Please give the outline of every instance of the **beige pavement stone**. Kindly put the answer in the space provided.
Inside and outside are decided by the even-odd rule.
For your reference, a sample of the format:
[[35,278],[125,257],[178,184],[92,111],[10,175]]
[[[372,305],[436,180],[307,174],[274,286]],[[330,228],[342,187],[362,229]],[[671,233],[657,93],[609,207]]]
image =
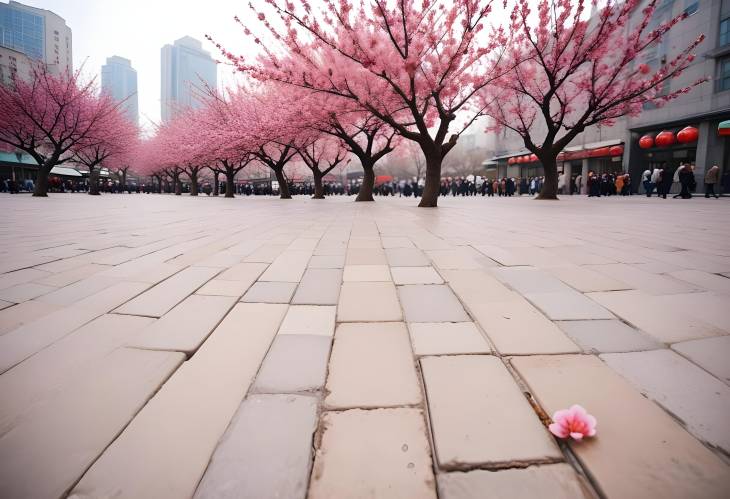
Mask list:
[[316,452],[308,498],[313,499],[347,498],[354,499],[436,499],[431,459],[422,411],[415,409],[381,409],[365,411],[356,409],[342,412],[329,412],[324,414],[322,442]]
[[419,266],[417,267],[429,266],[431,262],[422,251],[412,246],[406,247],[395,247],[387,249],[385,251],[388,263],[391,267]]
[[21,303],[25,301],[30,300],[57,290],[59,288],[30,282],[28,283],[18,284],[12,287],[0,290],[0,299],[13,303]]
[[[642,269],[635,265],[621,264],[610,264],[608,265],[596,265],[588,266],[588,268],[599,272],[613,278],[618,279],[630,285],[631,287],[652,295],[658,295],[693,292],[698,288],[695,285],[664,275],[655,274]],[[672,271],[675,269],[661,269],[667,271]]]
[[221,440],[195,493],[195,499],[281,499],[305,499],[312,459],[312,437],[317,425],[317,402],[314,397],[290,395],[252,395],[242,403]]
[[33,321],[51,313],[62,307],[48,304],[33,300],[29,300],[19,304],[9,304],[13,306],[4,308],[0,312],[0,335],[7,333],[29,322]]
[[387,263],[385,253],[382,249],[366,248],[349,248],[347,249],[345,266],[356,265],[386,265]]
[[146,284],[126,282],[121,282],[102,291],[84,299],[72,306],[60,309],[23,325],[0,337],[0,373],[4,372],[46,347],[52,344],[83,325],[97,317],[110,311],[148,288]]
[[694,292],[696,293],[676,294],[655,296],[651,299],[661,307],[668,308],[681,311],[682,313],[720,329],[726,333],[730,333],[730,318],[728,314],[728,306],[730,299],[727,294],[720,294],[712,292]]
[[419,284],[441,284],[444,282],[442,278],[433,267],[428,266],[426,267],[391,267],[390,270],[396,285]]
[[279,330],[279,334],[309,334],[329,336],[331,337],[334,333],[335,325],[335,306],[320,306],[298,305],[289,307],[283,322]]
[[606,275],[583,266],[573,265],[568,266],[548,267],[545,270],[570,286],[584,293],[588,292],[609,291],[632,289],[632,287],[627,284]]
[[540,309],[549,318],[553,320],[577,320],[614,319],[615,317],[606,309],[582,294],[573,290],[562,292],[526,293],[523,296]]
[[720,336],[720,337],[696,340],[678,343],[673,344],[671,348],[701,367],[715,376],[726,384],[730,385],[730,355],[730,336]]
[[720,293],[730,294],[730,279],[724,276],[696,270],[682,270],[678,271],[670,272],[669,275],[675,278],[692,284],[703,289]]
[[388,282],[392,281],[391,275],[388,265],[347,265],[344,267],[343,282]]
[[437,250],[428,250],[426,253],[436,267],[443,270],[454,270],[479,269],[483,268],[477,259],[474,254],[469,251],[466,248],[460,247],[461,248]]
[[332,305],[336,305],[338,301],[342,280],[342,270],[338,269],[315,269],[309,268],[305,272],[292,300],[292,304]]
[[343,322],[377,322],[398,321],[402,320],[402,314],[395,287],[391,282],[344,282],[341,289],[337,311],[337,320]]
[[410,248],[415,247],[408,237],[399,237],[383,236],[381,239],[383,248],[387,249],[398,248]]
[[188,267],[115,310],[116,313],[156,317],[160,317],[166,313],[218,273],[220,269],[204,267]]
[[448,357],[422,357],[421,361],[438,464],[441,469],[453,469],[467,465],[483,465],[498,467],[520,463],[552,462],[562,460],[562,454],[500,359],[492,356],[469,355]]
[[252,283],[247,281],[229,280],[214,278],[206,283],[194,293],[197,295],[201,295],[225,297],[241,298],[244,293],[248,290]]
[[312,268],[318,268],[341,269],[344,267],[345,259],[344,253],[343,255],[316,255],[312,256],[307,267]]
[[574,355],[570,356],[535,356],[514,358],[510,361],[548,415],[577,403],[585,407],[598,421],[596,437],[570,446],[607,497],[685,498],[689,497],[724,498],[730,485],[728,466],[678,424],[656,404],[646,399],[624,379],[594,356]]
[[256,263],[244,262],[232,266],[218,275],[215,279],[238,281],[251,284],[256,281],[263,272],[267,269],[268,265],[264,263]]
[[109,266],[94,264],[87,264],[62,272],[61,272],[33,281],[39,284],[58,287],[66,286],[73,283],[86,278],[110,268]]
[[664,348],[662,344],[622,322],[617,320],[576,320],[574,321],[562,321],[557,323],[561,329],[588,353],[626,352]]
[[272,263],[286,248],[287,244],[275,244],[270,243],[262,245],[254,251],[244,258],[244,262]]
[[482,499],[486,497],[497,499],[533,499],[538,497],[554,499],[576,499],[581,498],[590,499],[594,497],[588,487],[568,464],[560,463],[551,465],[533,466],[523,469],[511,469],[496,471],[477,470],[466,472],[456,472],[440,474],[437,478],[440,499]]
[[255,282],[243,297],[241,301],[253,303],[289,303],[297,286],[297,283],[279,282]]
[[568,292],[572,289],[555,277],[545,272],[532,267],[500,267],[491,269],[492,275],[519,293],[524,295],[532,293],[551,293]]
[[15,305],[14,303],[1,300],[0,301],[0,310],[2,310],[11,306]]
[[89,297],[118,283],[119,279],[96,274],[60,288],[56,288],[51,292],[37,298],[36,301],[59,306],[70,306],[85,298]]
[[447,285],[408,285],[398,287],[398,294],[405,313],[406,322],[461,322],[470,320],[457,298]]
[[321,389],[324,385],[331,344],[331,338],[321,335],[285,334],[278,334],[274,340],[260,369],[254,385],[251,390],[258,393],[288,393],[313,392]]
[[4,434],[0,442],[0,496],[7,499],[20,498],[63,497],[111,442],[183,360],[182,353],[154,352],[119,348],[73,386],[68,386],[34,406],[12,430]]
[[491,348],[474,323],[470,322],[457,322],[455,323],[410,323],[408,326],[410,333],[414,353],[419,356],[432,355],[445,355],[479,353],[491,353]]
[[129,341],[128,346],[144,349],[178,351],[190,356],[197,350],[233,306],[236,301],[234,297],[218,296],[191,295]]
[[72,497],[101,497],[166,499],[192,496],[220,439],[251,383],[285,313],[286,305],[238,303],[191,360],[185,363],[147,404],[124,431],[94,464],[72,491]]
[[21,284],[46,278],[53,275],[52,273],[44,270],[33,268],[27,268],[0,274],[0,289],[6,289]]
[[368,408],[413,405],[420,403],[421,394],[407,330],[404,323],[357,323],[338,325],[333,346],[326,386],[327,395],[324,403],[330,408]]
[[672,414],[684,422],[690,432],[702,440],[730,454],[730,424],[727,419],[730,412],[730,388],[713,376],[671,350],[666,349],[643,352],[606,354],[601,355],[601,359],[634,385],[643,393],[664,407]]
[[653,296],[640,291],[614,291],[616,292],[594,293],[588,294],[591,298],[631,324],[647,333],[661,342],[670,343],[722,335],[723,331],[712,325],[696,318],[685,314],[685,310],[662,305],[655,300]]
[[299,282],[303,275],[310,257],[311,257],[311,251],[291,250],[287,250],[280,254],[266,270],[258,280],[263,281]]

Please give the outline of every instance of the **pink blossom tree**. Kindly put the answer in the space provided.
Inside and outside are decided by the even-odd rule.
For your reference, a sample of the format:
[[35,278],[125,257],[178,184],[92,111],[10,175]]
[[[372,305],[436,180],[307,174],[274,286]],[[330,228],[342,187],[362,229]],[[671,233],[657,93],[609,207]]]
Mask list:
[[37,162],[39,169],[33,196],[47,197],[48,177],[52,168],[72,158],[71,150],[90,137],[107,116],[117,111],[119,104],[107,99],[96,99],[96,87],[93,80],[87,83],[82,83],[79,72],[56,76],[49,73],[44,65],[38,64],[32,67],[29,80],[25,80],[15,77],[10,85],[0,85],[0,142],[27,153]]
[[[611,126],[620,117],[639,115],[646,103],[664,104],[687,92],[704,79],[666,93],[658,91],[681,74],[694,59],[693,51],[705,36],[700,35],[685,48],[654,68],[638,63],[643,54],[662,41],[668,32],[688,15],[682,14],[650,29],[658,0],[651,0],[646,4],[640,0],[608,1],[596,16],[586,20],[586,2],[582,0],[518,0],[512,13],[510,30],[517,35],[508,55],[513,63],[510,71],[481,93],[482,103],[498,127],[515,131],[523,140],[526,148],[536,155],[544,167],[545,182],[538,197],[542,199],[557,199],[558,182],[557,155],[579,134],[592,125]],[[537,6],[537,24],[533,23],[531,4]]]
[[[475,95],[503,73],[500,55],[509,39],[503,30],[495,27],[490,34],[480,33],[487,25],[487,19],[492,9],[490,0],[423,0],[420,4],[413,1],[377,0],[369,4],[354,5],[349,2],[327,2],[319,12],[304,0],[297,6],[286,0],[267,0],[282,22],[283,30],[268,21],[265,11],[253,8],[259,23],[281,47],[267,43],[258,61],[253,63],[218,46],[232,65],[262,81],[275,82],[333,96],[355,105],[387,125],[404,138],[418,144],[427,160],[426,184],[420,206],[437,206],[442,160],[456,144],[459,137],[481,114],[481,109],[475,105]],[[253,26],[244,26],[244,32],[261,45],[261,41],[251,30]],[[458,112],[463,112],[462,120],[456,127]]]
[[341,146],[340,142],[327,137],[317,135],[303,138],[301,143],[296,146],[297,152],[303,162],[310,171],[313,177],[315,190],[312,199],[324,199],[324,188],[323,181],[324,177],[338,167],[343,166],[350,161],[348,158],[349,152]]

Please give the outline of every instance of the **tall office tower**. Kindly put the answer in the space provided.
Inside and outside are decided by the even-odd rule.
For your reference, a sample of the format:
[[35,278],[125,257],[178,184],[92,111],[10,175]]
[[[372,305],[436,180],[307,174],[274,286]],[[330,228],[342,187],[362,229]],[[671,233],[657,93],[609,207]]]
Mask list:
[[25,55],[30,59],[44,62],[52,74],[71,73],[73,69],[72,50],[72,33],[65,20],[53,12],[28,6],[12,0],[8,3],[0,3],[0,46]]
[[187,36],[175,41],[172,45],[168,44],[162,47],[161,52],[161,116],[163,121],[167,121],[172,118],[177,110],[187,108],[197,108],[201,106],[200,94],[205,91],[205,85],[216,88],[217,82],[217,65],[208,52],[202,49],[202,42]]
[[138,124],[137,71],[131,66],[131,60],[117,56],[112,56],[107,59],[101,70],[102,92],[108,93],[118,102],[123,102],[122,106],[129,119],[135,124]]

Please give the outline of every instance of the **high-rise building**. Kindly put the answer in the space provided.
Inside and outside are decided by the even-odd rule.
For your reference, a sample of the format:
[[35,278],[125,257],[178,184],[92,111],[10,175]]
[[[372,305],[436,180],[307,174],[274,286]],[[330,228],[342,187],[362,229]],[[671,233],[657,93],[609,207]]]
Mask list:
[[161,52],[161,116],[163,121],[167,121],[174,116],[177,109],[196,108],[202,106],[200,98],[206,87],[216,88],[217,82],[217,67],[209,52],[203,50],[201,42],[193,38],[187,36],[175,41],[172,45],[168,44],[162,47]]
[[107,59],[101,70],[101,78],[102,92],[108,93],[118,102],[123,102],[122,106],[129,119],[137,125],[138,121],[137,71],[131,66],[131,60],[117,56],[112,56]]
[[8,3],[0,3],[0,46],[23,54],[30,59],[44,62],[52,74],[71,73],[73,69],[72,50],[72,33],[65,20],[53,12],[28,6],[12,0]]

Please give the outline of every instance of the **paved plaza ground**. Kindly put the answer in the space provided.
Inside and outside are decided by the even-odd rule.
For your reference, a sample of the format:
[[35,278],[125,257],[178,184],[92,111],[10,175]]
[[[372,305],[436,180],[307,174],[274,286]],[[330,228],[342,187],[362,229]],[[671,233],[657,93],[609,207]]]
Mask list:
[[[522,198],[446,198],[438,209],[417,209],[413,199],[390,198],[355,204],[351,198],[305,199],[177,197],[168,195],[53,195],[47,199],[1,195],[0,208],[0,498],[253,498],[442,498],[728,498],[730,487],[730,199],[567,198],[555,203]],[[574,444],[556,440],[545,428],[551,414],[574,404],[583,405],[598,421],[596,437]]]

